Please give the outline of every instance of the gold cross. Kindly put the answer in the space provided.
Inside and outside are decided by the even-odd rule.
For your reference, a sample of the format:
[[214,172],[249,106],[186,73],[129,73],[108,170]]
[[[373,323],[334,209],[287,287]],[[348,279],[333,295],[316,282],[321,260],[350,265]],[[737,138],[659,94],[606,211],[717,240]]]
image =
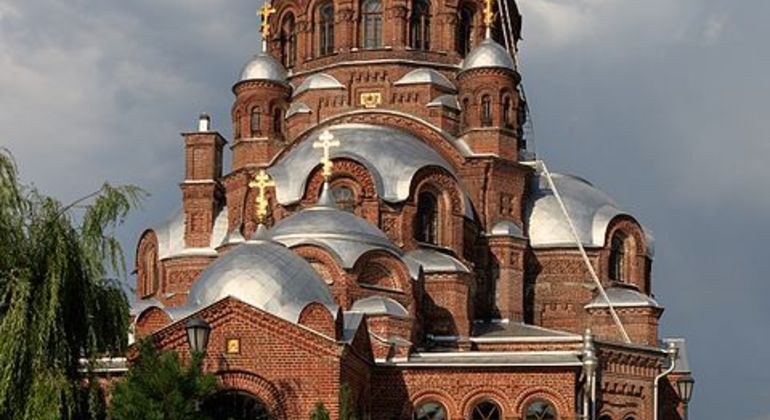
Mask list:
[[494,23],[494,19],[495,15],[493,9],[493,3],[492,5],[493,0],[485,0],[485,6],[483,14],[484,16],[484,23],[487,28],[491,28]]
[[323,175],[325,180],[329,181],[332,175],[333,163],[330,158],[330,148],[340,146],[339,140],[336,140],[332,134],[326,129],[319,137],[317,141],[313,143],[313,148],[319,149],[323,149],[323,155],[321,162],[323,165]]
[[265,3],[262,8],[258,11],[257,15],[261,17],[261,31],[263,39],[266,41],[270,34],[271,25],[270,25],[268,20],[271,15],[276,13],[277,11],[271,4]]
[[274,187],[275,183],[271,179],[269,175],[262,168],[259,172],[249,184],[250,188],[258,190],[258,195],[256,199],[256,215],[257,221],[259,224],[263,224],[268,214],[268,201],[265,194],[268,187]]

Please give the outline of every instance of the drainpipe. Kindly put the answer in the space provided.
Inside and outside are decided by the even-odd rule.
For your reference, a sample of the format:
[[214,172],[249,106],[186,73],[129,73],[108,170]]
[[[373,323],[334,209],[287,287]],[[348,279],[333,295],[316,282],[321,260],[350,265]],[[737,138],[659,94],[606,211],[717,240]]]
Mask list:
[[582,361],[583,363],[583,373],[585,377],[585,385],[583,391],[583,409],[582,418],[592,420],[596,420],[596,402],[597,382],[596,380],[599,360],[596,356],[592,333],[590,329],[587,329],[584,335],[584,341]]
[[654,389],[653,391],[654,403],[653,420],[659,420],[659,381],[663,378],[669,375],[675,369],[678,350],[674,342],[668,342],[668,348],[665,350],[669,357],[671,361],[670,367],[660,374],[655,377],[654,382]]

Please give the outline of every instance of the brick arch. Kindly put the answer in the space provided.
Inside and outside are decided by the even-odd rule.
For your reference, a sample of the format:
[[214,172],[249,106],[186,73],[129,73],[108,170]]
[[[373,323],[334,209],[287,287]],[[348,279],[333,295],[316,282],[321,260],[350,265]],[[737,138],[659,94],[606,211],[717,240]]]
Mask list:
[[[373,178],[368,168],[351,158],[338,158],[333,160],[334,164],[334,171],[332,179],[332,184],[336,179],[347,178],[355,181],[358,185],[359,200],[365,198],[373,198],[377,196],[376,186]],[[306,183],[305,195],[304,200],[315,201],[320,194],[324,181],[320,163],[310,174]]]
[[295,417],[296,413],[287,413],[286,407],[286,402],[279,390],[270,382],[264,378],[254,373],[242,371],[225,371],[215,373],[224,390],[231,390],[244,391],[253,395],[261,401],[267,408],[275,420],[288,420]]
[[626,215],[620,215],[613,218],[608,225],[605,232],[602,267],[606,267],[606,274],[605,278],[609,278],[610,250],[611,252],[612,238],[619,233],[625,236],[628,242],[630,239],[631,255],[626,255],[626,282],[636,286],[645,293],[650,293],[651,284],[648,284],[649,276],[647,264],[648,255],[647,250],[648,245],[646,236],[642,227],[633,217]]
[[148,308],[138,315],[134,323],[135,327],[135,335],[138,337],[145,337],[155,332],[172,323],[171,317],[161,308],[155,306]]
[[395,111],[381,110],[358,110],[336,115],[324,120],[300,133],[296,136],[293,144],[282,151],[279,157],[286,153],[296,144],[301,141],[310,133],[319,129],[339,124],[350,123],[356,123],[369,124],[388,127],[404,131],[415,136],[434,150],[456,168],[461,167],[465,162],[465,158],[460,151],[454,146],[452,137],[448,133],[443,133],[436,127],[417,117]]
[[448,196],[449,203],[452,213],[460,215],[464,214],[464,204],[457,180],[454,176],[443,168],[434,166],[428,166],[419,170],[415,175],[410,186],[410,196],[408,200],[416,205],[418,195],[426,185],[430,185]]
[[[159,260],[160,250],[157,236],[154,230],[148,229],[142,235],[137,246],[135,261],[135,267],[137,272],[136,281],[136,289],[139,297],[145,297],[153,295],[161,290],[162,286],[162,271]],[[148,253],[154,253],[154,269],[152,273],[148,273],[148,268],[145,264]],[[148,275],[152,276],[152,279],[147,279]],[[148,285],[152,290],[148,291]]]
[[440,403],[445,408],[447,416],[447,419],[452,419],[461,415],[457,408],[451,395],[442,390],[436,389],[427,389],[416,393],[406,401],[402,410],[401,418],[407,419],[411,419],[415,409],[421,404],[433,401]]
[[501,418],[507,418],[511,417],[512,410],[507,403],[508,397],[500,390],[492,388],[481,388],[470,392],[462,399],[461,408],[461,412],[464,418],[471,418],[472,410],[476,405],[484,401],[490,401],[496,404],[501,409]]
[[[392,289],[407,296],[411,296],[412,290],[411,277],[407,268],[402,261],[392,254],[386,251],[380,250],[373,250],[367,252],[360,256],[353,268],[352,273],[358,284],[367,280],[366,275],[379,275],[373,270],[377,269],[380,270],[390,278]],[[411,302],[399,302],[410,310]]]
[[299,324],[311,329],[334,340],[336,339],[335,326],[335,321],[334,316],[326,306],[316,302],[311,302],[304,307],[299,316],[298,321]]
[[346,274],[341,261],[338,256],[332,253],[322,244],[310,243],[303,243],[289,248],[298,255],[310,263],[316,262],[322,265],[333,277],[331,282],[324,278],[330,284],[344,283]]
[[536,400],[541,399],[549,402],[553,405],[557,412],[557,418],[568,416],[571,411],[567,402],[562,395],[548,388],[540,387],[528,389],[517,397],[514,402],[515,415],[523,415],[524,411],[528,404]]

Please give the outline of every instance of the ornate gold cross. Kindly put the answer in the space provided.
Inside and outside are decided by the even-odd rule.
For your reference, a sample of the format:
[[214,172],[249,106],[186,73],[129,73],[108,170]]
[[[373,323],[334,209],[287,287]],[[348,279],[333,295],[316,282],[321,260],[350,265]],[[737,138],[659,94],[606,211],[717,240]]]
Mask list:
[[259,172],[249,184],[250,188],[258,190],[258,195],[256,199],[256,212],[257,223],[263,224],[268,214],[268,201],[266,198],[266,191],[268,187],[274,187],[275,183],[271,179],[269,175],[262,168]]
[[271,15],[276,13],[277,11],[271,4],[265,3],[262,8],[258,11],[257,15],[261,17],[261,31],[263,39],[267,40],[269,36],[271,27],[268,20]]
[[493,9],[493,0],[485,0],[485,7],[483,13],[484,19],[484,23],[487,28],[491,28],[494,23],[494,19],[495,15]]
[[323,175],[325,180],[329,181],[332,175],[333,163],[330,158],[330,153],[329,155],[330,148],[340,146],[339,140],[336,140],[332,134],[326,129],[319,137],[319,139],[313,143],[313,148],[319,149],[323,149],[323,155],[321,162],[323,165]]

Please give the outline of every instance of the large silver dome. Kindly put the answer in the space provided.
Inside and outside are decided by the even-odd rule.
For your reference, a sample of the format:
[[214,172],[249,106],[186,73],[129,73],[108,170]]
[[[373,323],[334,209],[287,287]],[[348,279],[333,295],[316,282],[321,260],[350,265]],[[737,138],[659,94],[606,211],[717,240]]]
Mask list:
[[244,67],[241,73],[240,81],[257,80],[267,80],[282,83],[287,83],[287,72],[283,65],[268,54],[261,52],[253,57]]
[[515,63],[509,52],[502,46],[493,40],[488,38],[483,41],[470,52],[463,61],[461,71],[463,72],[474,69],[483,68],[503,68],[515,71]]
[[309,303],[316,302],[326,306],[334,316],[337,308],[328,287],[307,262],[283,246],[274,242],[262,240],[253,240],[240,245],[218,259],[203,271],[190,292],[187,306],[198,310],[230,296],[291,322],[297,323],[301,312]]
[[294,214],[278,222],[270,231],[271,239],[290,247],[306,244],[318,245],[334,253],[344,268],[352,268],[360,256],[371,250],[384,250],[400,256],[400,251],[379,228],[366,220],[348,212],[340,210],[327,203],[323,203]]

